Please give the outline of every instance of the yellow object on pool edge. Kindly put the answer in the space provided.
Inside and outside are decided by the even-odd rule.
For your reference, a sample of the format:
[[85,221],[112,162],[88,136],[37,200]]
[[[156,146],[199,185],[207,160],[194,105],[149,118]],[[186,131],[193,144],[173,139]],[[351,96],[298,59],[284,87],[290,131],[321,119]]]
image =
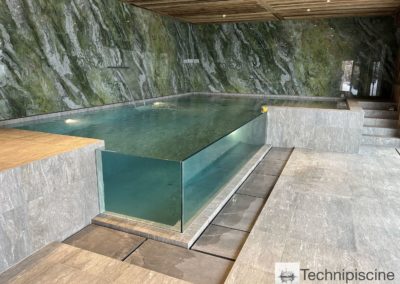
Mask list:
[[268,106],[264,105],[261,107],[261,113],[265,113],[268,112]]

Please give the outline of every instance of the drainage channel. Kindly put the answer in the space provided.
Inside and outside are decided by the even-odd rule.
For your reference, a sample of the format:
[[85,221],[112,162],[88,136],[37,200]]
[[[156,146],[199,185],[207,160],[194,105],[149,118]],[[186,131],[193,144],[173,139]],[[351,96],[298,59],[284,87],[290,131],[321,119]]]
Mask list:
[[108,256],[164,274],[194,283],[223,283],[227,276],[242,247],[284,168],[293,150],[288,148],[272,148],[220,212],[193,245],[190,249],[180,247],[95,225],[91,225],[64,241],[65,243]]

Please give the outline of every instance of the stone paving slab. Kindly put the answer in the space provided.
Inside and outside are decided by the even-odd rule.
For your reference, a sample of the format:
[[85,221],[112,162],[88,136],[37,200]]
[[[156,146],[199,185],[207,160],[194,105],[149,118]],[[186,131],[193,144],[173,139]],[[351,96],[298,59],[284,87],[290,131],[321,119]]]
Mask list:
[[57,243],[53,243],[23,261],[0,275],[0,283],[17,284],[58,284],[62,283],[75,284],[92,283],[106,284],[115,283],[119,284],[144,283],[162,283],[166,284],[179,283],[188,283],[160,273],[159,273],[91,252],[84,250],[65,244]]
[[285,148],[273,147],[268,153],[266,157],[267,159],[272,160],[278,160],[287,161],[289,158],[293,150],[292,148]]
[[285,160],[264,160],[264,161],[260,163],[254,171],[255,174],[268,175],[279,176],[285,166],[286,162]]
[[233,264],[232,261],[175,246],[151,240],[147,240],[134,252],[124,261],[133,264],[187,281],[194,283],[205,283],[209,284],[216,283],[223,283]]
[[241,231],[223,227],[214,225],[210,225],[207,229],[202,235],[196,242],[192,249],[198,251],[226,258],[232,259],[236,259],[249,233]]
[[96,225],[89,225],[82,230],[65,240],[64,243],[83,249],[107,256],[117,259],[122,260],[126,258],[131,253],[146,240],[145,238],[138,236],[119,231]]
[[246,181],[239,189],[237,193],[266,199],[267,197],[273,188],[278,178],[277,176],[256,174],[252,173]]

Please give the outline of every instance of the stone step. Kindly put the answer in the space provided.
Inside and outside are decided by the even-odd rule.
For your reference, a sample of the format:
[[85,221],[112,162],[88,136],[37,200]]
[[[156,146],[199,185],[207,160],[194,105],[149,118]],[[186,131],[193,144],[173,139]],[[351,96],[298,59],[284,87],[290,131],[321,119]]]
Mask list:
[[400,138],[396,137],[379,136],[369,135],[363,135],[362,138],[362,145],[382,146],[389,147],[400,147]]
[[57,243],[53,243],[40,250],[0,275],[0,283],[27,283],[31,284],[54,283],[114,283],[125,284],[141,282],[142,283],[174,283],[178,284],[189,283],[164,274],[160,273],[135,265],[98,254],[65,244]]
[[400,132],[400,129],[396,128],[377,127],[371,126],[364,126],[363,131],[362,133],[368,135],[387,136],[391,137],[395,137],[399,136]]
[[368,110],[388,110],[392,108],[393,106],[397,111],[396,103],[392,102],[382,102],[364,101],[359,101],[359,104],[363,109]]
[[398,111],[379,110],[365,110],[364,108],[364,116],[367,118],[373,118],[392,119],[399,119],[399,115]]
[[375,127],[380,127],[395,128],[399,126],[399,121],[394,119],[388,119],[370,118],[365,118],[364,121],[364,126]]

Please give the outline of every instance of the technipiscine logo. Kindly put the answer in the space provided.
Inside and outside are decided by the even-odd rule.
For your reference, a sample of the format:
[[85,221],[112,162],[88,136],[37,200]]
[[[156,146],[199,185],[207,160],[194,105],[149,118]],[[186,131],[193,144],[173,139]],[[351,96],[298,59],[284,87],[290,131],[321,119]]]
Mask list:
[[275,266],[275,284],[299,284],[300,274],[300,263],[276,263]]
[[395,281],[396,277],[394,272],[387,272],[376,269],[372,271],[361,271],[357,269],[349,270],[344,269],[331,271],[326,268],[318,271],[314,271],[308,268],[300,268],[300,263],[275,263],[275,284],[299,284],[303,281],[307,281],[308,284],[311,281],[316,281],[316,283],[343,283],[348,284],[354,281],[359,282],[381,283],[381,281],[387,282],[390,281]]

